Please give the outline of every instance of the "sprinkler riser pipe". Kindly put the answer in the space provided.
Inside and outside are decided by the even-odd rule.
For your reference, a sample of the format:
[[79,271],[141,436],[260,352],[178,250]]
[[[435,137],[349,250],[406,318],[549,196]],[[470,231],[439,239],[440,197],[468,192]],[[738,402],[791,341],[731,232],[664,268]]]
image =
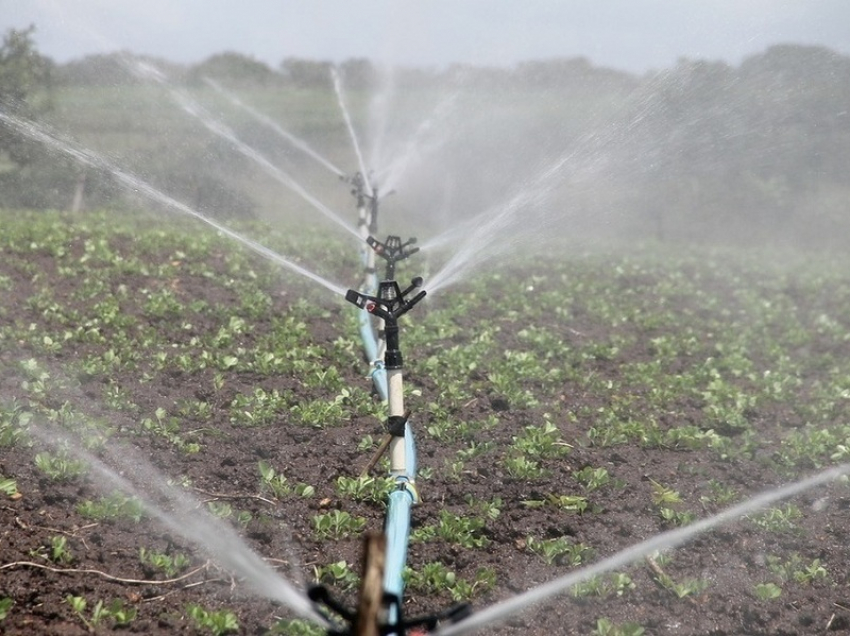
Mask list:
[[[405,417],[402,369],[387,369],[388,403],[390,417]],[[406,443],[405,436],[397,436],[393,435],[389,448],[390,468],[391,474],[407,474],[408,470],[407,463]]]

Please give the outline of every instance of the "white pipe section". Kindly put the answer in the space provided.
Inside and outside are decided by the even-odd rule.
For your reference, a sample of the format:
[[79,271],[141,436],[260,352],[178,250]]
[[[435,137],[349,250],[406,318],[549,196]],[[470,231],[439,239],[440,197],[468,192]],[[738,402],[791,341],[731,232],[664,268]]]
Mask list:
[[[387,373],[389,412],[390,417],[397,416],[404,417],[403,377],[402,369],[388,369]],[[407,474],[406,455],[406,446],[405,437],[392,436],[389,448],[391,475]]]

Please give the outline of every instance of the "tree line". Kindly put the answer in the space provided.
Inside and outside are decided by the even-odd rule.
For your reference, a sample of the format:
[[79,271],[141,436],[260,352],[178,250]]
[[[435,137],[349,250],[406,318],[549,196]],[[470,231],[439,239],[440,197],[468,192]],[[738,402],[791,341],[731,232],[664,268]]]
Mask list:
[[[658,238],[686,238],[690,235],[747,231],[811,236],[812,242],[841,233],[850,237],[850,216],[845,203],[850,192],[850,58],[823,47],[787,44],[774,46],[735,65],[713,61],[682,59],[673,67],[641,76],[595,66],[585,58],[528,61],[504,69],[456,66],[439,69],[403,68],[394,70],[395,86],[427,90],[462,74],[466,90],[521,94],[548,92],[563,98],[565,107],[573,95],[595,95],[600,102],[615,94],[634,110],[628,130],[607,152],[618,166],[618,197],[606,200],[605,205],[630,208],[636,223]],[[86,87],[118,88],[142,82],[126,70],[125,53],[94,55],[59,65],[36,51],[32,29],[6,32],[0,47],[0,109],[28,121],[41,118],[64,89]],[[197,88],[208,77],[232,88],[291,88],[330,93],[330,62],[287,57],[275,68],[240,53],[222,52],[194,65],[179,65],[163,60],[151,60],[177,84]],[[60,207],[79,178],[79,169],[62,160],[46,158],[45,151],[0,122],[0,207]],[[382,80],[382,69],[365,59],[350,59],[336,66],[350,91],[374,91]],[[220,195],[232,206],[245,194],[229,190],[219,183]],[[111,192],[106,181],[89,186],[107,200]],[[217,177],[205,174],[191,176],[194,182],[218,183]]]

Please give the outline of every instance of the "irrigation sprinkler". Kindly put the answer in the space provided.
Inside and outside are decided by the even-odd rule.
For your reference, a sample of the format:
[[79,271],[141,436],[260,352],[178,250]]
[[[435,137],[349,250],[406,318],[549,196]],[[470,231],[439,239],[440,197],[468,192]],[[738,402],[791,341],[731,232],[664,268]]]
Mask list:
[[416,238],[410,238],[407,242],[403,243],[400,237],[391,235],[387,237],[386,242],[382,243],[370,235],[366,240],[367,244],[372,248],[375,253],[386,260],[386,266],[384,280],[394,280],[395,276],[395,266],[397,262],[404,260],[420,250],[418,247],[410,247],[416,243]]
[[[421,289],[424,280],[417,276],[404,291],[394,279],[379,282],[377,296],[349,289],[345,297],[348,302],[383,321],[383,337],[385,341],[384,364],[386,375],[388,414],[385,426],[389,440],[390,476],[395,480],[396,488],[389,496],[384,532],[386,544],[385,553],[377,560],[384,564],[382,606],[385,610],[385,622],[381,625],[373,625],[365,632],[362,618],[333,602],[325,590],[314,591],[312,598],[318,604],[328,607],[345,620],[355,631],[338,632],[357,634],[404,634],[412,627],[431,629],[439,622],[447,620],[459,620],[469,612],[465,609],[453,608],[440,614],[409,621],[402,619],[401,600],[404,586],[402,576],[406,561],[410,527],[410,509],[420,500],[415,486],[416,470],[416,451],[413,437],[408,425],[410,412],[405,409],[403,387],[403,361],[398,320],[426,296],[426,291]],[[412,241],[403,244],[398,237],[389,237],[386,244],[372,241],[383,249],[379,252],[392,265],[416,251],[407,249]],[[364,566],[364,574],[371,571],[368,561]],[[361,607],[372,606],[361,599]],[[374,550],[374,546],[367,546],[367,552]]]

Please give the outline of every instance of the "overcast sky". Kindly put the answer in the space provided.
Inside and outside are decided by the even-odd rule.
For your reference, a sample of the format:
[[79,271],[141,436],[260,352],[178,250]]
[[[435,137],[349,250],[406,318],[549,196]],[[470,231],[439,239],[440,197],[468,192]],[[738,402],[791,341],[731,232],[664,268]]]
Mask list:
[[819,44],[850,55],[850,0],[0,0],[0,27],[3,31],[35,24],[37,49],[60,63],[90,54],[123,50],[162,57],[175,62],[197,63],[216,53],[235,50],[276,67],[287,56],[339,62],[355,56],[405,65],[436,67],[456,62],[505,66],[524,60],[584,56],[595,64],[638,72],[670,66],[681,56],[738,63],[744,57],[778,43]]

